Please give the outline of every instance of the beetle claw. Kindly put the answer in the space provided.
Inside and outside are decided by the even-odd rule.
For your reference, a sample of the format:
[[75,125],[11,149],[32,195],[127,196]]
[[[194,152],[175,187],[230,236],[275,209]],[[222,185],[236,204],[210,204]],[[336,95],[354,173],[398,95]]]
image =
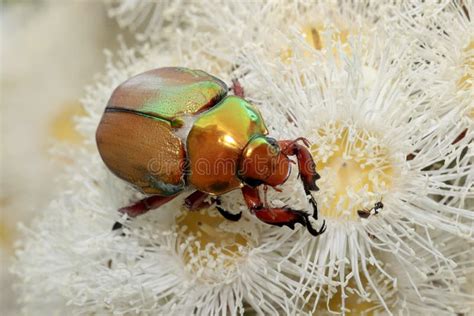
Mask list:
[[123,224],[119,222],[115,222],[112,228],[112,232],[113,231],[123,228]]
[[119,222],[115,222],[112,228],[112,232],[118,231],[116,232],[119,233],[119,236],[124,237],[127,235],[123,232],[122,227],[123,229],[123,224]]
[[284,224],[287,226],[293,230],[294,230],[294,223],[286,223],[288,224]]
[[229,212],[218,206],[216,206],[216,208],[223,217],[228,220],[233,221],[238,221],[241,219],[242,213],[242,212],[235,214]]
[[326,225],[326,221],[324,220],[323,219],[323,223],[320,229],[319,230],[315,230],[312,226],[312,225],[308,218],[306,218],[307,228],[308,232],[314,236],[316,237],[317,236],[325,232],[327,227]]

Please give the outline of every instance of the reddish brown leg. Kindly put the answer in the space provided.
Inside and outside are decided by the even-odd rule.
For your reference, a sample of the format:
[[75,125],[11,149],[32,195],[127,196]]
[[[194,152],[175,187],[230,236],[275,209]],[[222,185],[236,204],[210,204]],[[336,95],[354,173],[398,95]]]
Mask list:
[[240,97],[240,98],[244,98],[244,90],[242,86],[238,80],[237,79],[233,79],[232,82],[232,88],[234,95]]
[[198,190],[189,195],[185,200],[184,203],[187,208],[192,211],[201,208],[210,206],[210,204],[203,201],[210,195],[206,193]]
[[135,217],[146,213],[150,210],[157,208],[165,204],[175,198],[177,195],[163,197],[154,195],[156,196],[151,196],[143,199],[129,206],[119,209],[119,212],[126,214],[130,217]]
[[[316,182],[320,177],[316,170],[316,165],[308,148],[310,144],[308,140],[304,138],[298,138],[294,140],[289,140],[279,141],[280,148],[285,155],[290,156],[294,155],[297,158],[299,171],[299,176],[301,177],[304,187],[305,193],[310,196],[310,201],[314,211],[313,216],[316,220],[318,216],[317,204],[310,191],[318,191],[319,189],[316,184]],[[298,141],[302,141],[304,145],[298,144]]]
[[[118,211],[124,214],[126,214],[130,217],[135,217],[146,213],[150,210],[157,208],[165,204],[175,198],[178,195],[168,196],[164,197],[155,195],[156,196],[151,196],[143,199],[133,204],[126,207],[120,208]],[[116,222],[113,226],[112,230],[116,230],[122,228],[122,223]]]
[[287,207],[279,208],[272,208],[264,207],[259,195],[258,189],[247,186],[243,186],[242,192],[247,205],[251,212],[260,220],[268,224],[279,226],[285,225],[293,229],[295,224],[299,223],[307,227],[308,230],[312,235],[317,236],[325,231],[326,227],[324,222],[320,230],[315,230],[312,226],[308,218],[309,215],[301,211],[291,209]]
[[[210,195],[200,191],[195,191],[185,199],[185,205],[188,209],[192,211],[204,207],[209,207],[211,204],[203,201]],[[223,217],[227,219],[232,221],[236,221],[240,220],[242,213],[234,214],[227,211],[220,207],[221,203],[219,197],[212,198],[212,203],[216,203],[216,208]]]

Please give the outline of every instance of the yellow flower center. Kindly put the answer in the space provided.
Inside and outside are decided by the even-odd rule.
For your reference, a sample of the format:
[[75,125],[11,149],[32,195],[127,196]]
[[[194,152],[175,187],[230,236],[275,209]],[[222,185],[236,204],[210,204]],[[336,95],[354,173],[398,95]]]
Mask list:
[[[376,301],[368,301],[361,298],[356,292],[352,291],[348,291],[347,288],[356,288],[356,283],[352,277],[349,281],[345,291],[345,295],[344,308],[347,310],[344,315],[359,315],[363,314],[369,316],[376,314],[374,311],[378,305]],[[329,306],[330,310],[335,311],[341,311],[343,305],[342,304],[341,289],[338,287],[336,292],[329,301]],[[365,277],[361,276],[361,281],[366,289],[368,283]],[[318,305],[318,311],[326,308],[326,303],[320,309]],[[315,313],[316,316],[319,313]]]
[[464,52],[466,55],[463,66],[465,71],[465,74],[459,79],[458,83],[458,87],[463,90],[471,90],[473,86],[474,72],[474,40],[471,40],[464,50]]
[[319,208],[324,217],[354,220],[359,217],[358,210],[371,209],[377,201],[381,200],[392,184],[393,170],[392,163],[389,157],[389,150],[379,141],[379,137],[376,133],[345,124],[337,123],[328,123],[316,131],[316,138],[311,148],[311,152],[317,163],[317,170],[321,177],[317,183],[320,189],[319,193]]
[[350,34],[349,30],[342,28],[332,28],[331,35],[328,39],[323,33],[328,31],[328,27],[323,24],[319,24],[314,26],[307,26],[302,29],[302,33],[307,43],[314,47],[315,49],[320,50],[329,48],[333,47],[333,52],[336,56],[336,49],[334,48],[335,44],[341,44],[343,48],[346,53],[350,54],[350,47],[348,44],[348,38]]
[[[341,312],[343,307],[344,306],[344,315],[364,315],[368,316],[375,315],[380,305],[376,298],[372,298],[371,288],[370,287],[366,277],[360,272],[360,283],[367,292],[369,294],[370,300],[366,300],[359,296],[355,290],[358,288],[358,284],[353,277],[349,280],[346,286],[344,286],[344,305],[343,304],[342,292],[340,287],[336,287],[336,292],[332,294],[332,297],[327,301],[327,297],[323,295],[319,300],[315,310],[311,315],[319,315],[322,313],[327,312],[328,309],[334,312]],[[312,300],[313,303],[305,306],[307,311],[311,311],[314,307],[314,300]],[[373,272],[375,269],[369,265],[368,270]],[[310,302],[313,297],[316,298],[314,293],[309,300]]]
[[177,229],[181,242],[177,245],[183,249],[183,259],[187,266],[191,271],[196,272],[202,269],[218,267],[233,267],[238,260],[246,255],[252,244],[251,238],[242,230],[236,229],[236,225],[241,225],[246,223],[232,222],[224,218],[212,207],[198,211],[192,211],[184,210],[182,214],[176,219]]
[[[340,60],[338,48],[340,46],[343,52],[350,56],[352,51],[348,41],[350,35],[356,35],[347,28],[332,24],[328,25],[321,23],[313,25],[307,25],[300,28],[300,31],[306,42],[315,49],[323,53],[328,52],[333,55],[335,62],[339,65],[341,61]],[[281,57],[282,61],[288,61],[294,54],[293,48],[288,48],[282,52]],[[303,56],[310,58],[314,55],[308,51],[304,51]]]

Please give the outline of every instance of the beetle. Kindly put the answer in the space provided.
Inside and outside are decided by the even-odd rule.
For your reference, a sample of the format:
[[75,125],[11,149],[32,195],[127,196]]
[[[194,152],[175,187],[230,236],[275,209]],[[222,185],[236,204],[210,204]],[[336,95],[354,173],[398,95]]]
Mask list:
[[[260,113],[256,107],[244,99],[244,90],[236,79],[232,85],[233,95],[228,95],[229,89],[223,81],[203,71],[177,67],[168,67],[151,70],[137,75],[119,85],[112,93],[96,132],[96,141],[100,155],[106,166],[118,177],[130,183],[149,196],[119,210],[131,217],[138,216],[169,202],[187,188],[194,188],[194,192],[185,199],[185,206],[190,210],[195,210],[207,204],[206,200],[210,195],[221,215],[230,220],[239,220],[242,214],[232,214],[220,206],[219,196],[239,188],[251,213],[265,223],[278,226],[285,225],[293,229],[296,223],[303,224],[312,235],[317,236],[325,231],[326,225],[324,221],[319,230],[313,228],[310,217],[317,219],[318,214],[317,205],[310,192],[319,190],[315,182],[319,178],[314,161],[308,149],[310,143],[304,138],[278,141],[268,136],[268,130]],[[273,208],[260,198],[259,187],[275,187],[284,183],[289,177],[292,161],[289,156],[295,156],[303,186],[313,208],[313,215],[287,207]],[[120,228],[118,222],[113,228]]]

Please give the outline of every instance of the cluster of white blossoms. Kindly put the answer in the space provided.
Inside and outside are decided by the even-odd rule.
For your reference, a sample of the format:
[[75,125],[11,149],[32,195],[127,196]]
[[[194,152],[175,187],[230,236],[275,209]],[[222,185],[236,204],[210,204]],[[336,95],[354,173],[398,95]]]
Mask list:
[[[135,48],[122,47],[117,53],[111,54],[104,75],[88,90],[83,102],[87,115],[78,119],[77,127],[85,137],[83,148],[66,153],[74,162],[63,179],[65,189],[24,233],[13,270],[22,281],[17,285],[24,310],[83,314],[232,315],[400,314],[466,315],[474,312],[472,278],[474,271],[474,167],[474,100],[473,96],[474,58],[474,6],[472,1],[405,2],[401,4],[342,1],[336,3],[307,1],[225,2],[181,2],[125,0],[110,5],[110,13],[139,36]],[[229,83],[237,77],[245,90],[245,97],[260,109],[272,136],[278,139],[308,138],[320,178],[317,182],[320,191],[314,193],[320,216],[313,224],[317,228],[325,219],[328,230],[316,238],[298,224],[294,229],[263,224],[248,211],[239,191],[222,196],[223,208],[244,214],[239,222],[226,221],[212,206],[192,213],[183,209],[183,196],[134,220],[123,219],[116,210],[143,196],[110,173],[101,160],[95,146],[95,131],[112,90],[127,78],[147,70],[166,66],[183,66],[207,71]],[[287,182],[276,190],[268,189],[268,202],[275,206],[288,205],[311,213],[312,209],[295,168]],[[121,234],[110,229],[117,220],[125,223]],[[378,202],[384,203],[378,214],[368,211]]]

